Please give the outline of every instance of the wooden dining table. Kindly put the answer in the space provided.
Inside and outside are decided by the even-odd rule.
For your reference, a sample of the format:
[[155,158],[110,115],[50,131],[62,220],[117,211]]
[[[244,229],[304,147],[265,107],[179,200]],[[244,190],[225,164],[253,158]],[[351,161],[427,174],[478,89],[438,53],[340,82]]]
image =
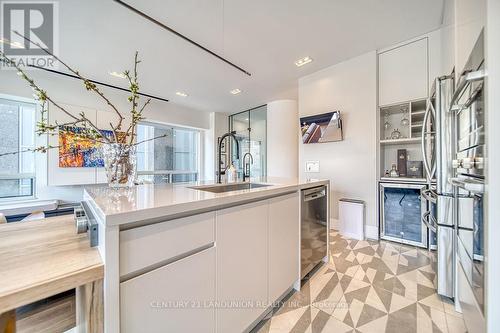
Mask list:
[[76,289],[76,324],[77,332],[103,332],[103,287],[104,267],[97,248],[91,248],[86,234],[76,234],[73,215],[65,215],[28,222],[19,222],[0,224],[0,333],[16,332],[15,317],[15,309],[72,289]]

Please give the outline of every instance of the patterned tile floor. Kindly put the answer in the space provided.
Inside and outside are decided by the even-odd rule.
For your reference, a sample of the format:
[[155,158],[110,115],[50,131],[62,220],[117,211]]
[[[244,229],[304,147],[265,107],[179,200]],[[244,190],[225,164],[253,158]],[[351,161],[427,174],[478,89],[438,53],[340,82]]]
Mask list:
[[330,247],[329,262],[318,269],[302,287],[300,292],[293,293],[275,313],[259,325],[255,332],[262,333],[273,333],[366,332],[370,333],[385,332],[403,333],[408,332],[442,332],[457,333],[466,332],[465,326],[460,314],[454,311],[453,304],[448,300],[437,295],[434,286],[436,279],[435,268],[435,253],[425,250],[383,241],[360,241],[343,238],[338,232],[332,231],[330,235]]

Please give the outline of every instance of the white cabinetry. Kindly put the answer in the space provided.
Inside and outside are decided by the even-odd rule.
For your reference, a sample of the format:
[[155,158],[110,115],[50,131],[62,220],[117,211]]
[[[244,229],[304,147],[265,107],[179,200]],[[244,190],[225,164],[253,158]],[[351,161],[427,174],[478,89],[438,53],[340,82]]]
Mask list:
[[300,255],[300,245],[299,196],[295,194],[274,198],[269,200],[269,297],[270,301],[275,301],[287,291],[293,283],[297,281],[300,271],[299,261]]
[[164,261],[194,251],[203,247],[208,246],[214,242],[215,220],[215,212],[210,212],[201,214],[132,229],[120,232],[120,276],[125,276]]
[[121,332],[207,332],[232,333],[245,331],[263,315],[272,302],[276,301],[300,279],[300,208],[299,192],[210,212],[121,231],[119,239],[120,301],[120,318]]
[[268,282],[268,201],[259,202],[225,209],[217,212],[217,229],[216,233],[217,245],[217,300],[222,306],[217,312],[217,333],[229,333],[242,332],[250,325],[265,311],[268,300],[267,286]]
[[379,68],[379,104],[380,106],[418,99],[426,98],[428,94],[428,39],[425,37],[415,41],[387,50],[380,52],[378,56]]
[[215,294],[215,248],[211,248],[164,266],[124,282],[120,284],[120,331],[124,333],[149,332],[215,332],[215,310],[213,306]]

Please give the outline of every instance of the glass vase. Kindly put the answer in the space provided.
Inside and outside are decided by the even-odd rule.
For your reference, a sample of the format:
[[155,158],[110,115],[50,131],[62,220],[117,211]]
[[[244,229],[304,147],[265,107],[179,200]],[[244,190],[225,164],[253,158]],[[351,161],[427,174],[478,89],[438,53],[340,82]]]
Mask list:
[[108,184],[111,187],[130,187],[135,184],[137,173],[137,161],[136,146],[127,144],[116,143],[102,144],[102,152],[104,161]]

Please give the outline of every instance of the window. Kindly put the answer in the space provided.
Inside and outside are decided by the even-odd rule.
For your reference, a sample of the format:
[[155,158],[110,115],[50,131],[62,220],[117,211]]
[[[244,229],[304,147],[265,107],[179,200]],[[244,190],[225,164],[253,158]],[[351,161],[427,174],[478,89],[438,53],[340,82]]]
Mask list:
[[139,179],[159,183],[171,183],[195,181],[199,178],[199,159],[200,135],[199,131],[192,129],[171,126],[149,123],[141,123],[137,129],[137,141],[139,142],[166,134],[166,137],[148,141],[138,145],[137,157],[138,159],[137,163]]
[[[14,100],[0,98],[0,154],[24,151],[35,147],[35,119],[36,105]],[[0,156],[0,199],[22,197],[29,197],[34,196],[35,184],[35,155],[32,151],[22,153]]]

